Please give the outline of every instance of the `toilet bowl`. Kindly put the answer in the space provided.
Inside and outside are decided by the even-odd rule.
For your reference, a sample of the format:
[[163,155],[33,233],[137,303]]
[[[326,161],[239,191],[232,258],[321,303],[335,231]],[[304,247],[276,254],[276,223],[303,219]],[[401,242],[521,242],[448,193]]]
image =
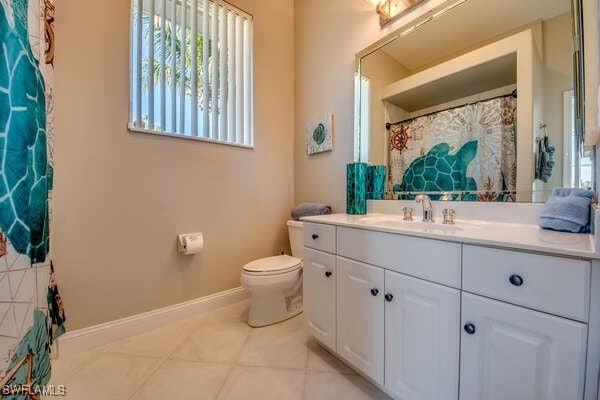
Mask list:
[[248,324],[254,327],[258,327],[273,324],[288,319],[302,312],[302,222],[296,221],[288,221],[287,224],[292,252],[292,256],[284,255],[263,258],[252,261],[244,266],[241,276],[241,285],[251,293],[251,301]]

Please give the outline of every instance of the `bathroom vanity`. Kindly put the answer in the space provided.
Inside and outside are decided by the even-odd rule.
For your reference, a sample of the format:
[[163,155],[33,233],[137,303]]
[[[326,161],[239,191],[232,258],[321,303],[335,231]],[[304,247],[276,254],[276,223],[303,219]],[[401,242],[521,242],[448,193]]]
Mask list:
[[461,220],[454,225],[403,221],[401,215],[369,214],[361,216],[335,214],[304,218],[304,316],[306,330],[332,352],[397,399],[486,399],[597,399],[599,362],[596,340],[598,336],[599,270],[593,266],[596,255],[592,235],[577,235],[541,230],[538,226]]

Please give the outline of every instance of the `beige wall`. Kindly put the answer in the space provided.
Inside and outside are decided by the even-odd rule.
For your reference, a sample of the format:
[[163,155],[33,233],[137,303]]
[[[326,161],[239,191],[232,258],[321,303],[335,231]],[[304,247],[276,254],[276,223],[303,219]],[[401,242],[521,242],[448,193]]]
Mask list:
[[[56,103],[55,182],[53,210],[52,245],[59,284],[66,308],[69,329],[75,329],[191,299],[238,286],[242,264],[255,258],[276,254],[282,248],[288,248],[285,223],[294,201],[293,149],[294,113],[294,0],[236,0],[232,2],[255,17],[255,150],[131,133],[127,131],[129,92],[129,32],[130,2],[123,0],[67,0],[57,3]],[[187,257],[177,256],[175,244],[176,233],[204,231],[206,247],[202,255]]]
[[[296,0],[295,8],[296,34],[296,105],[295,174],[296,202],[311,201],[330,203],[336,212],[345,212],[346,178],[346,164],[353,161],[354,148],[354,68],[355,54],[370,44],[395,30],[409,19],[441,4],[443,0],[430,0],[384,29],[380,29],[378,17],[370,0]],[[330,111],[334,116],[334,151],[311,156],[306,156],[306,123]]]
[[[573,90],[573,74],[572,55],[573,47],[571,38],[571,17],[568,13],[547,21],[543,22],[544,40],[544,65],[543,98],[544,102],[543,113],[544,122],[548,125],[547,129],[551,142],[556,148],[555,158],[556,164],[549,182],[542,186],[548,189],[563,186],[563,162],[564,148],[563,144],[564,132],[563,91]],[[542,132],[536,132],[540,137]]]
[[385,127],[385,122],[392,122],[399,121],[395,117],[390,121],[386,114],[392,109],[403,116],[409,113],[400,108],[381,100],[383,93],[383,88],[390,83],[398,80],[410,75],[410,72],[400,63],[383,51],[377,51],[363,59],[361,67],[361,74],[369,79],[370,97],[370,119],[369,146],[369,162],[373,164],[387,165],[387,141],[388,133]]

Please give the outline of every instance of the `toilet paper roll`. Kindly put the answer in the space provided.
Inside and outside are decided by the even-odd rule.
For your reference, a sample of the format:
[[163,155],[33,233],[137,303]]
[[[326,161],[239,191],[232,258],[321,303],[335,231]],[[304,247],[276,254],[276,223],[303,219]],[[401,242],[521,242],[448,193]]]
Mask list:
[[191,233],[187,234],[182,234],[178,235],[178,246],[179,252],[185,255],[190,255],[200,253],[203,249],[204,245],[203,234],[201,233]]

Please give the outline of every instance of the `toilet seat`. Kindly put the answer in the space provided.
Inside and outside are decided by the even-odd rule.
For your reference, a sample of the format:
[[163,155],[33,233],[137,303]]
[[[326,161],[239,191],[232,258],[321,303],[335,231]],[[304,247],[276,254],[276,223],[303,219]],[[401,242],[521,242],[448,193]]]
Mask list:
[[265,276],[282,274],[294,271],[302,267],[302,260],[288,255],[281,255],[279,256],[268,257],[255,260],[247,264],[243,268],[243,273],[248,275],[261,276]]

